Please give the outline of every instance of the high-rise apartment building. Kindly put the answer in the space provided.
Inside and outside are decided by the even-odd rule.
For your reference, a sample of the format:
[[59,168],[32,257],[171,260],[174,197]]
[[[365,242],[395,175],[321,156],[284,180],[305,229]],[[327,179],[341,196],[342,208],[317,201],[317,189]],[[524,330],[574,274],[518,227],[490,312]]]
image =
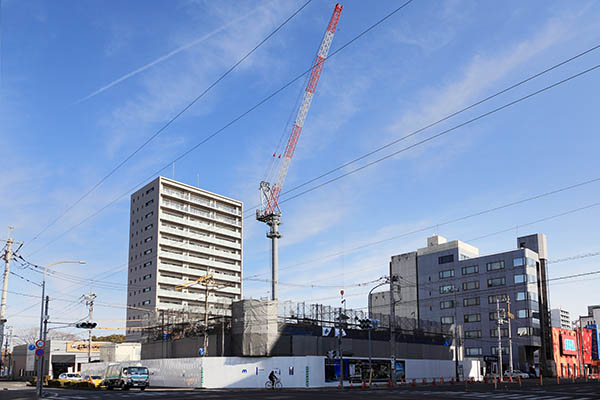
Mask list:
[[568,330],[572,329],[571,319],[569,311],[565,310],[561,308],[551,309],[551,323],[552,327],[563,329],[568,329]]
[[208,310],[209,316],[231,316],[231,303],[242,298],[242,222],[243,204],[239,201],[163,177],[159,177],[131,195],[128,284],[127,341],[134,341],[142,338],[142,327],[173,320],[173,315],[186,313],[189,319],[203,320],[205,312],[205,286],[198,284],[189,285],[199,278],[213,273],[215,285],[209,287]]
[[[547,361],[552,359],[552,348],[546,279],[546,238],[542,233],[517,238],[517,246],[514,250],[482,256],[476,247],[457,240],[450,242],[438,235],[428,238],[427,247],[408,253],[392,256],[390,264],[390,275],[397,279],[394,285],[395,316],[416,319],[422,323],[433,321],[446,326],[449,332],[454,332],[459,345],[458,357],[479,358],[487,364],[488,370],[496,370],[497,357],[502,356],[504,369],[509,366],[509,335],[508,324],[502,324],[498,334],[497,306],[505,313],[510,299],[510,312],[515,315],[511,322],[512,352],[514,368],[526,371],[538,367],[543,371],[551,367]],[[371,312],[385,313],[389,308],[389,296],[373,293],[370,300]],[[502,342],[501,356],[498,348],[498,335]]]

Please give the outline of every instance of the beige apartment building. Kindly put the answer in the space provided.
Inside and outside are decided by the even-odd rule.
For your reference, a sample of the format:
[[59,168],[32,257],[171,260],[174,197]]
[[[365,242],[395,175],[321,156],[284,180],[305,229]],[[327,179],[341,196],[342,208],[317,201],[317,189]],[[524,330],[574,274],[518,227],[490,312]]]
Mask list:
[[209,288],[208,311],[211,318],[217,316],[231,316],[231,303],[242,298],[242,220],[243,206],[242,202],[163,177],[159,177],[132,194],[131,199],[128,281],[127,341],[135,341],[143,338],[143,327],[169,322],[173,323],[177,317],[202,321],[205,313],[205,286],[197,284],[181,288],[212,272],[215,284]]

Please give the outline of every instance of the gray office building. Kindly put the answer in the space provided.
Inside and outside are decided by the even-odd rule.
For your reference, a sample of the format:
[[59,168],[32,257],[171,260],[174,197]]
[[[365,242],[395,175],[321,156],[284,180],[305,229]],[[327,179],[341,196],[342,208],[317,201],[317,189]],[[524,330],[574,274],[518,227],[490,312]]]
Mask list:
[[[427,247],[408,253],[392,256],[390,264],[390,275],[397,279],[394,286],[395,317],[415,318],[419,321],[436,321],[449,327],[458,339],[458,358],[476,358],[486,361],[487,371],[496,371],[498,352],[498,337],[497,306],[504,316],[508,307],[513,317],[511,321],[513,368],[528,372],[537,369],[543,372],[551,368],[552,349],[546,281],[547,255],[545,234],[535,234],[517,238],[517,246],[514,250],[488,255],[480,255],[478,248],[458,240],[449,241],[438,235],[428,238]],[[389,291],[387,297],[375,292],[370,298],[371,313],[389,313]],[[503,368],[508,369],[509,361],[509,336],[508,323],[500,325]]]

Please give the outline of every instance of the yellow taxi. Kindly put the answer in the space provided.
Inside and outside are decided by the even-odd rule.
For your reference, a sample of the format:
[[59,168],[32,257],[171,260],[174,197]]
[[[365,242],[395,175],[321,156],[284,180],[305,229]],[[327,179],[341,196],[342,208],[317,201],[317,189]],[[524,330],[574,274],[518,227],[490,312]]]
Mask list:
[[84,376],[83,381],[87,382],[89,387],[98,388],[99,388],[103,380],[101,376],[97,375],[88,375]]

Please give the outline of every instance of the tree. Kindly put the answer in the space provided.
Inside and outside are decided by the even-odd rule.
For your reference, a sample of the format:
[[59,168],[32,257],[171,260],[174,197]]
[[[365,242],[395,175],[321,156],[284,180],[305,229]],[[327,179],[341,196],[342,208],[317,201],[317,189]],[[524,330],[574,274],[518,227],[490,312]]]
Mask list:
[[[15,331],[15,339],[20,341],[26,344],[34,344],[39,338],[39,328],[24,328]],[[81,337],[75,334],[65,332],[61,332],[56,330],[52,330],[47,332],[47,340],[53,340],[79,341],[83,340]]]
[[125,335],[119,334],[112,334],[114,335],[102,336],[92,336],[92,341],[99,341],[117,343],[121,343],[125,341]]

